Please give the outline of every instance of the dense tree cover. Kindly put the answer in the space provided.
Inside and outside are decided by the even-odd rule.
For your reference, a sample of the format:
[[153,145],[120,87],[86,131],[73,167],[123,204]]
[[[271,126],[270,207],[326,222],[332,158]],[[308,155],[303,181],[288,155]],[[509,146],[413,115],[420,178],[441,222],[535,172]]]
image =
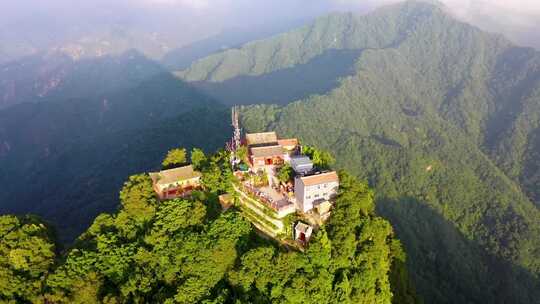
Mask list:
[[540,55],[534,50],[516,47],[502,37],[486,33],[454,19],[437,6],[412,1],[379,10],[368,16],[338,14],[318,19],[308,27],[266,40],[251,43],[240,49],[219,53],[197,63],[183,73],[186,79],[222,81],[243,75],[261,75],[311,60],[329,48],[363,50],[356,58],[354,74],[343,78],[334,90],[280,107],[274,105],[245,107],[241,116],[246,131],[274,130],[283,136],[293,136],[332,152],[336,158],[336,165],[368,180],[376,189],[379,212],[393,222],[411,258],[407,260],[420,291],[428,302],[447,303],[478,302],[502,302],[529,303],[537,301],[540,282],[540,212],[534,202],[538,197],[538,144],[540,69]]
[[[332,90],[339,84],[339,78],[350,75],[354,71],[352,67],[361,50],[343,50],[331,49],[305,63],[298,64],[291,68],[287,68],[261,75],[244,75],[218,81],[207,80],[191,82],[196,88],[223,103],[229,105],[266,103],[284,104],[316,94],[323,94]],[[187,77],[183,72],[178,72],[179,77]]]
[[[220,151],[201,166],[206,191],[196,193],[192,198],[158,201],[153,192],[150,178],[145,174],[131,176],[125,183],[120,195],[121,208],[115,214],[101,214],[71,248],[61,255],[56,255],[49,230],[33,218],[0,217],[0,252],[0,300],[17,303],[181,303],[392,303],[392,298],[407,299],[399,303],[414,303],[416,299],[406,273],[396,283],[392,282],[396,266],[403,262],[404,254],[389,222],[375,215],[372,191],[367,186],[345,173],[341,174],[343,185],[331,220],[317,231],[304,252],[287,249],[260,237],[238,210],[220,212],[214,195],[228,190],[223,183],[232,181],[228,166],[229,154]],[[409,287],[405,289],[397,288],[399,284]]]
[[182,165],[186,163],[187,159],[186,153],[186,149],[181,148],[177,148],[169,151],[166,156],[161,165],[165,168],[173,167]]
[[40,302],[45,278],[45,276],[50,272],[54,265],[56,253],[55,248],[54,237],[51,230],[38,219],[30,216],[20,217],[6,215],[0,217],[0,302],[5,303]]
[[306,145],[302,147],[302,153],[310,157],[310,158],[313,162],[314,166],[321,169],[329,169],[335,162],[335,160],[331,154],[327,151],[323,151],[318,149],[314,147]]

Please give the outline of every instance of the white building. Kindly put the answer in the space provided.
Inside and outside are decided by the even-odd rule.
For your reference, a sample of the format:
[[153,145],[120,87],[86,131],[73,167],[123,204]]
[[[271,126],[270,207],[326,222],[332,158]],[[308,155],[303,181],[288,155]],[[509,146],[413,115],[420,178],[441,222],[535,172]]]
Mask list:
[[300,176],[295,178],[295,197],[298,210],[305,212],[309,211],[319,204],[334,198],[337,194],[339,186],[339,177],[335,171],[306,176]]

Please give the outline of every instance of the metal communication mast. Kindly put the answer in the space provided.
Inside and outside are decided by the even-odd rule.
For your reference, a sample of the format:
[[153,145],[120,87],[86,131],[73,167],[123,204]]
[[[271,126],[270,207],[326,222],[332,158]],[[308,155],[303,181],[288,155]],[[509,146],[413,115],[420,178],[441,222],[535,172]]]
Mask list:
[[237,158],[237,150],[240,148],[241,144],[241,131],[239,121],[239,112],[237,107],[233,106],[231,110],[231,120],[233,128],[233,137],[229,143],[227,144],[227,148],[231,153],[231,163],[234,167],[239,161]]

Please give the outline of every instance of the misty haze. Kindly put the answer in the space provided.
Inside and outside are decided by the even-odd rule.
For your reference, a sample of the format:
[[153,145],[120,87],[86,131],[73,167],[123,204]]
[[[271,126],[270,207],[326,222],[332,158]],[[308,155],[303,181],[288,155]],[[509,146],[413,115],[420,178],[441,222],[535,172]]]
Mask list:
[[540,303],[540,4],[532,0],[285,0],[94,0],[0,1],[0,303],[217,303],[497,303]]

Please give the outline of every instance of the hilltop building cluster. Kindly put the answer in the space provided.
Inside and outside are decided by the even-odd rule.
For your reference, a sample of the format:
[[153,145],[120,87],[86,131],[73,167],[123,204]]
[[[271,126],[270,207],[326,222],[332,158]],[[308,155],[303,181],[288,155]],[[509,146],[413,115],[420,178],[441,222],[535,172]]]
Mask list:
[[[240,191],[248,194],[261,205],[250,204],[247,199],[241,200],[256,213],[260,207],[271,209],[275,215],[274,219],[266,213],[260,214],[264,222],[271,222],[276,219],[282,219],[290,214],[297,213],[307,224],[300,221],[295,224],[294,237],[297,241],[305,243],[309,240],[314,227],[318,226],[328,219],[339,187],[339,177],[335,171],[318,169],[309,157],[302,153],[302,147],[296,138],[279,139],[275,132],[246,134],[241,143],[241,147],[247,150],[247,156],[241,160],[234,175],[240,180]],[[284,180],[280,170],[290,170],[292,174],[288,175],[288,179]],[[247,166],[241,165],[247,162]],[[277,233],[280,229],[275,229]]]
[[[303,152],[303,148],[296,138],[279,139],[275,132],[249,133],[241,138],[239,129],[235,127],[234,138],[227,146],[230,153],[234,176],[231,181],[234,192],[220,195],[218,200],[224,211],[236,205],[242,212],[260,231],[273,238],[285,240],[295,239],[293,246],[303,248],[308,242],[313,232],[329,218],[339,187],[339,177],[336,171],[322,169],[315,165],[310,157]],[[150,173],[154,191],[160,200],[165,200],[191,196],[193,190],[202,188],[201,173],[194,170],[191,164],[177,168]]]
[[[262,196],[271,198],[272,207],[276,204],[280,207],[291,205],[295,208],[285,208],[287,214],[297,211],[304,213],[310,212],[321,205],[328,205],[336,197],[340,179],[335,171],[322,171],[315,167],[311,159],[307,156],[302,154],[301,146],[296,138],[286,139],[278,139],[276,132],[246,134],[245,141],[248,151],[250,174],[266,174],[268,183],[259,187],[259,191]],[[290,165],[294,173],[290,181],[280,181],[277,176],[279,171],[286,164]],[[247,181],[246,185],[254,187],[253,183]]]

